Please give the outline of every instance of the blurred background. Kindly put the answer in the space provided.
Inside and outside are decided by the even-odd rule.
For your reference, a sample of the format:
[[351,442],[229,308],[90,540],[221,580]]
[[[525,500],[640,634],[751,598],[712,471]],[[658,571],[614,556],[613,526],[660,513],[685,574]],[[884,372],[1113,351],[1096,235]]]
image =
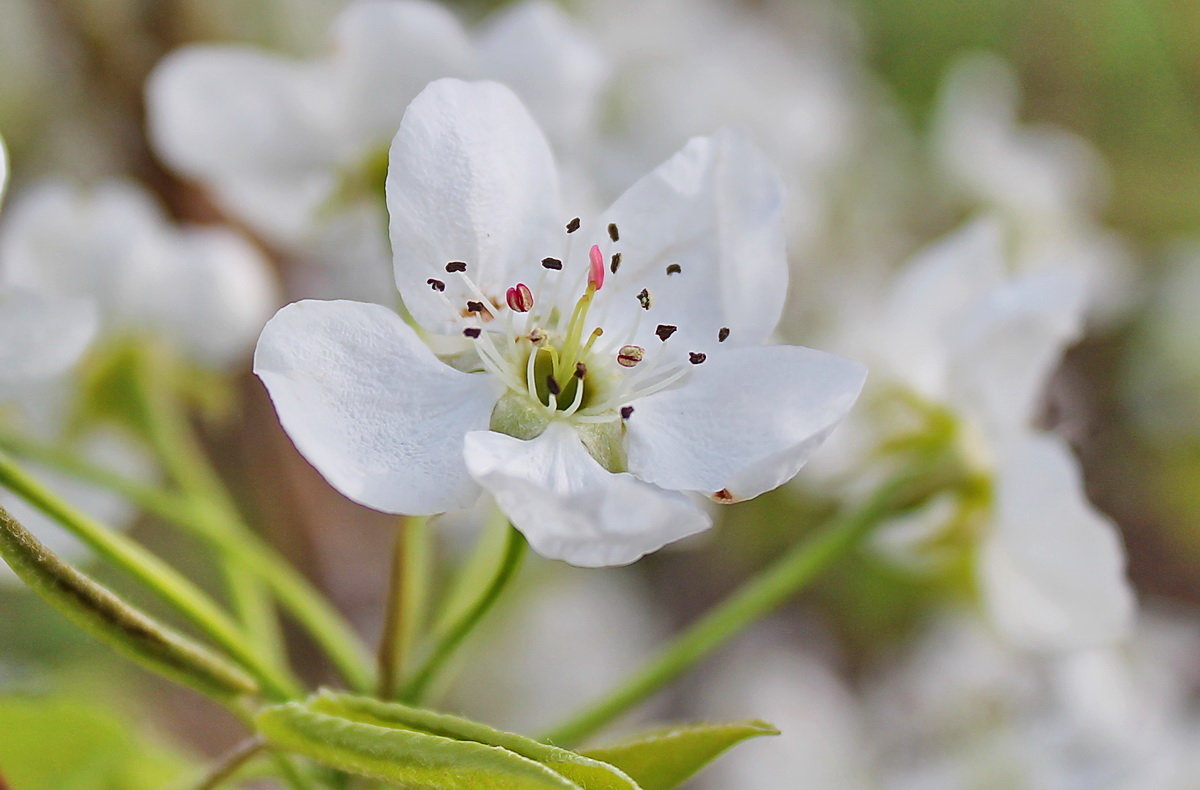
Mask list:
[[[694,783],[694,788],[1200,788],[1200,425],[1200,4],[1162,0],[870,0],[604,3],[563,2],[562,7],[613,66],[612,95],[603,97],[593,193],[607,198],[691,135],[731,122],[746,126],[782,169],[800,212],[791,241],[795,268],[786,332],[791,340],[819,346],[828,313],[860,268],[894,267],[985,202],[939,153],[954,106],[993,102],[1012,128],[1050,130],[1074,141],[1029,165],[1039,178],[1067,161],[1051,189],[1073,190],[1114,273],[1081,341],[1069,350],[1048,391],[1044,423],[1067,437],[1080,459],[1090,499],[1120,527],[1143,612],[1136,637],[1114,650],[1051,658],[1022,655],[1001,646],[939,583],[863,552],[636,714],[641,721],[729,716],[765,718],[785,729],[783,738],[750,744]],[[5,214],[47,175],[89,184],[114,176],[141,182],[176,222],[230,226],[257,245],[280,284],[280,303],[313,291],[312,262],[224,206],[203,183],[178,175],[159,158],[146,133],[145,82],[163,55],[192,42],[235,42],[306,59],[325,53],[340,0],[0,0],[0,131],[10,149],[11,177]],[[500,725],[533,731],[602,693],[668,637],[805,532],[830,504],[803,484],[721,511],[722,525],[704,538],[658,553],[629,568],[584,571],[532,558],[518,591],[470,646],[441,704]],[[173,769],[218,755],[241,737],[237,724],[218,709],[113,657],[18,585],[0,586],[0,770],[17,761],[79,779],[31,787],[128,788],[166,786]],[[264,536],[312,578],[371,641],[377,637],[387,577],[393,518],[356,507],[332,490],[294,451],[249,365],[249,345],[198,414],[206,445]],[[130,533],[208,585],[215,571],[195,545],[147,516],[136,516]],[[287,632],[303,674],[315,684],[332,677],[299,633]],[[485,24],[501,3],[449,3],[469,30]],[[679,107],[655,108],[654,80],[668,83],[681,70]],[[448,523],[439,539],[439,558],[461,556],[464,530]],[[1038,195],[1017,190],[1007,198],[1036,212]],[[628,138],[662,136],[629,154]]]

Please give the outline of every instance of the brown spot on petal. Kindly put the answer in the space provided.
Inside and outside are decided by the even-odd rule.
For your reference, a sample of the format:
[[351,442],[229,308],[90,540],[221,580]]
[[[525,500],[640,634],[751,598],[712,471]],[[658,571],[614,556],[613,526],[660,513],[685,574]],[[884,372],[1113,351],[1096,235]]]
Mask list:
[[722,504],[730,504],[736,502],[737,498],[728,488],[724,488],[712,494],[711,497],[715,502]]

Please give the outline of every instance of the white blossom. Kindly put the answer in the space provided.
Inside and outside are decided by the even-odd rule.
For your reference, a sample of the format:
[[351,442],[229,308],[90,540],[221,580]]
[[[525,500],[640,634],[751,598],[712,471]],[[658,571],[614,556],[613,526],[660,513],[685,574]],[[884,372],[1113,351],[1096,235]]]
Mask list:
[[519,100],[503,85],[447,80],[435,81],[411,104],[392,145],[387,188],[397,286],[418,331],[383,306],[343,301],[294,303],[280,311],[262,333],[254,363],[290,436],[307,459],[349,498],[383,511],[427,514],[467,507],[486,489],[539,553],[582,565],[620,565],[709,526],[709,517],[682,492],[696,492],[726,503],[751,498],[789,480],[850,408],[865,377],[859,364],[806,348],[766,345],[782,310],[787,274],[780,220],[782,189],[765,161],[742,137],[728,132],[695,140],[596,217],[582,220],[560,208],[556,169],[545,139]]

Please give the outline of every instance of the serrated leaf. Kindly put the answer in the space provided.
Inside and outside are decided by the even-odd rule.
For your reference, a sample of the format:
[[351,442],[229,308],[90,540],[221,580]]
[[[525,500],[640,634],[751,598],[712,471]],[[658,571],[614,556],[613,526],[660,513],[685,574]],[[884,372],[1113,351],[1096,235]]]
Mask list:
[[780,734],[773,726],[759,721],[682,725],[649,732],[613,745],[584,750],[582,754],[615,766],[637,781],[644,790],[673,790],[730,747],[744,740],[759,736]]
[[548,767],[503,748],[408,730],[385,727],[313,711],[305,703],[288,703],[264,709],[255,719],[258,731],[275,747],[303,755],[326,765],[354,774],[395,783],[405,790],[581,790],[580,786]]
[[438,736],[499,747],[547,766],[585,790],[642,790],[637,783],[618,769],[603,762],[517,734],[503,731],[459,717],[391,702],[345,694],[322,692],[308,703],[311,710],[340,716],[350,720],[392,728],[401,728]]
[[56,556],[0,506],[0,555],[28,586],[82,628],[144,666],[219,699],[234,699],[258,693],[259,685],[238,666],[201,644],[150,617]]

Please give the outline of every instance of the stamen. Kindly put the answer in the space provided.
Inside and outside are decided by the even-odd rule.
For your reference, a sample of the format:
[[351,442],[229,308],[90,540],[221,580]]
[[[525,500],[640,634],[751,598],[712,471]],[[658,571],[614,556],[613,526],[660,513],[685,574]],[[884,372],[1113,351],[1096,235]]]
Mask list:
[[644,310],[649,310],[652,304],[652,300],[650,292],[645,288],[637,294],[637,298],[641,306]]
[[548,336],[540,329],[536,328],[529,333],[528,338],[533,345],[537,346],[545,342]]
[[644,359],[645,354],[645,350],[640,347],[632,345],[627,345],[620,348],[617,355],[617,361],[621,366],[629,368],[634,367]]
[[671,275],[678,274],[682,272],[681,266],[677,263],[671,263],[666,268],[666,274]]
[[634,412],[634,407],[631,405],[626,405],[621,408],[620,411],[621,418],[624,420],[628,420]]
[[581,225],[581,221],[579,217],[575,217],[567,223],[566,228],[567,233],[569,234],[573,233],[579,229]]
[[730,333],[730,329],[727,327],[722,327],[718,333],[718,341],[723,342],[729,337]]
[[707,358],[705,354],[701,352],[689,352],[689,362],[694,365],[698,365],[704,362]]
[[480,301],[468,300],[466,303],[466,308],[468,312],[475,313],[481,313],[484,311],[485,307],[484,303]]
[[547,389],[550,394],[557,397],[561,392],[561,388],[557,380],[553,374],[549,374],[546,378]]
[[508,288],[506,292],[506,300],[509,307],[515,312],[526,313],[532,309],[534,302],[533,295],[528,286],[523,283],[518,283],[516,286]]
[[576,378],[581,380],[585,378],[587,373],[587,368],[585,363],[581,362],[577,362],[575,366],[575,370],[574,374]]
[[470,338],[475,339],[479,338],[482,332],[481,328],[475,327],[468,327],[463,330],[464,335]]
[[446,288],[446,284],[442,281],[434,278],[428,278],[427,283],[433,290],[439,292],[444,292]]
[[592,332],[588,340],[581,351],[579,356],[587,356],[595,342],[599,337],[603,335],[604,331],[601,327],[596,327]]
[[460,261],[450,261],[445,266],[445,270],[450,273],[457,272],[465,272],[467,268],[467,263]]
[[590,267],[588,279],[588,287],[599,291],[603,286],[605,271],[603,255],[598,245],[593,245],[589,252]]
[[617,252],[611,256],[610,271],[612,274],[616,274],[621,264],[621,253]]
[[678,328],[672,325],[661,324],[656,327],[655,334],[664,342],[676,332]]
[[607,227],[608,233],[610,238],[614,243],[619,241],[619,234],[618,229],[615,223],[609,223]]
[[548,257],[543,259],[541,263],[544,268],[554,270],[560,270],[564,267],[562,261],[556,258]]

